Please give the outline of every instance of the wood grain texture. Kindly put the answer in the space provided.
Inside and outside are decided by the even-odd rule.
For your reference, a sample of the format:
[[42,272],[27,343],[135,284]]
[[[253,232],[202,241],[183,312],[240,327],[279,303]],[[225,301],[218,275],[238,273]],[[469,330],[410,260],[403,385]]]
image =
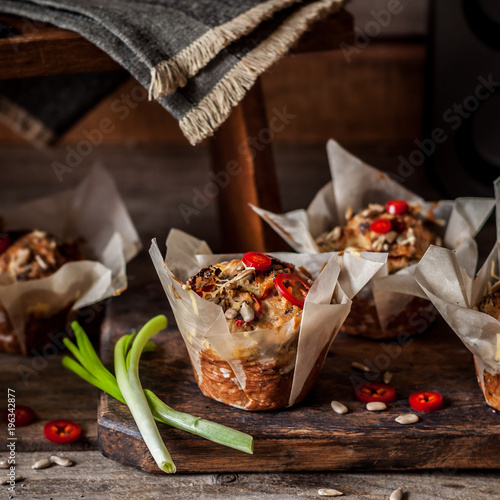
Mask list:
[[35,471],[30,468],[35,461],[47,457],[47,453],[21,453],[18,458],[17,471],[26,478],[16,486],[15,498],[25,498],[30,500],[67,499],[79,499],[81,494],[85,500],[102,500],[170,499],[187,500],[198,498],[205,500],[230,500],[234,499],[255,500],[291,500],[299,498],[318,498],[317,490],[321,488],[334,488],[342,491],[349,500],[387,500],[392,491],[401,486],[405,492],[405,500],[491,500],[497,498],[500,487],[500,478],[497,472],[461,472],[454,470],[442,470],[425,473],[295,473],[250,474],[234,473],[155,475],[146,476],[142,472],[106,459],[97,451],[71,452],[64,453],[76,463],[72,468],[56,467]]
[[217,198],[223,245],[227,251],[265,251],[270,248],[277,249],[283,248],[283,242],[276,234],[250,207],[249,203],[277,213],[282,212],[280,195],[272,151],[271,142],[274,133],[267,120],[264,98],[259,79],[210,141],[212,164],[212,168],[219,187]]
[[[70,31],[61,29],[54,26],[13,16],[1,15],[0,20],[16,28],[20,34],[9,38],[0,39],[0,79],[9,79],[60,74],[79,73],[121,69],[122,67],[103,51],[78,34]],[[314,36],[306,33],[303,47],[299,41],[294,52],[324,50],[335,50],[342,41],[351,41],[353,21],[351,14],[342,11],[318,23],[318,30]]]
[[[286,411],[254,413],[237,410],[205,398],[198,390],[180,334],[171,320],[168,331],[158,336],[158,352],[145,355],[141,368],[141,376],[144,386],[150,388],[174,408],[223,423],[253,435],[255,439],[255,452],[253,456],[226,449],[185,433],[160,425],[160,429],[180,472],[282,472],[299,471],[439,469],[444,468],[500,468],[500,417],[486,405],[475,378],[471,356],[452,332],[442,323],[403,347],[354,338],[340,334],[328,356],[319,381],[303,403]],[[100,400],[98,422],[99,446],[105,456],[149,472],[160,472],[151,459],[126,407],[103,394]],[[167,301],[158,283],[135,290],[131,289],[110,307],[104,324],[101,345],[104,359],[111,359],[112,347],[118,336],[140,326],[155,314],[168,312]],[[363,404],[354,400],[352,387],[362,379],[361,374],[353,372],[350,365],[353,360],[370,363],[384,371],[388,369],[394,373],[393,385],[399,397],[387,412],[375,413],[366,411]],[[412,392],[423,389],[437,390],[445,396],[446,409],[432,414],[420,414],[421,420],[417,425],[403,426],[393,421],[397,415],[411,411],[407,398]],[[344,402],[351,409],[347,415],[337,415],[329,408],[332,399]]]
[[[381,142],[416,139],[420,137],[424,96],[425,47],[423,43],[383,43],[375,40],[348,63],[341,51],[304,54],[282,59],[261,77],[269,120],[273,117],[274,110],[283,111],[284,107],[296,116],[284,129],[274,134],[273,144],[324,144],[331,136],[342,142]],[[188,144],[176,121],[159,103],[145,99],[134,101],[131,108],[124,105],[123,99],[130,99],[141,85],[131,78],[92,109],[61,138],[61,143],[74,144],[86,139],[84,133],[99,128],[102,118],[109,118],[113,123],[113,129],[103,137],[103,145],[130,145]],[[23,139],[0,123],[0,143],[24,143]]]
[[27,19],[1,15],[0,19],[5,23],[14,26],[20,34],[12,37],[0,39],[0,80],[39,76],[102,71],[123,69],[121,66],[100,49],[76,33]]

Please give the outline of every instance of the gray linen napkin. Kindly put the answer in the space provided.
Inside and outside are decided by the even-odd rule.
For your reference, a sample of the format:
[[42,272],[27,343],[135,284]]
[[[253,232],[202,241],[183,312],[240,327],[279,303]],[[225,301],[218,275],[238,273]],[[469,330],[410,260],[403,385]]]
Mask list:
[[183,132],[191,143],[195,144],[214,132],[228,116],[232,108],[240,101],[259,75],[284,54],[313,22],[341,8],[343,0],[151,0],[145,1],[127,0],[33,0],[0,0],[0,12],[24,16],[75,31],[97,45],[128,70],[178,121]]

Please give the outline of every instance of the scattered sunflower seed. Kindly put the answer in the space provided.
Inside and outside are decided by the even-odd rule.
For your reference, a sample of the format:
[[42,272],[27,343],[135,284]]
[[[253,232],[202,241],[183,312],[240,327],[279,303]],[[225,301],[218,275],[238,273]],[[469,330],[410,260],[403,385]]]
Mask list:
[[348,412],[348,407],[345,405],[337,401],[332,401],[331,404],[332,409],[338,414],[344,414]]
[[371,372],[370,368],[362,363],[355,361],[351,363],[352,368],[362,371],[367,372]]
[[73,465],[73,461],[68,458],[54,455],[49,458],[51,462],[64,467],[68,467]]
[[240,308],[240,313],[244,322],[249,322],[253,320],[255,316],[255,312],[251,306],[245,302],[243,302]]
[[228,319],[233,319],[238,315],[238,311],[232,308],[228,308],[225,312],[225,317]]
[[[10,478],[4,478],[0,483],[1,485],[5,485],[10,484],[11,480]],[[25,478],[22,477],[24,476],[18,475],[16,475],[14,479],[15,482],[17,482]]]
[[398,488],[391,493],[389,500],[402,500],[403,498],[403,492],[402,488]]
[[52,461],[51,460],[47,458],[42,458],[44,459],[39,460],[32,465],[31,468],[34,469],[44,469],[51,466],[52,465]]
[[391,372],[387,371],[383,374],[383,381],[385,384],[389,384],[391,382],[393,375]]
[[419,417],[415,414],[404,414],[399,416],[394,420],[397,422],[404,425],[416,423],[419,421]]
[[0,461],[0,469],[5,469],[9,468],[9,466],[7,462],[8,461],[2,460],[4,461]]
[[318,495],[323,496],[334,497],[343,495],[343,493],[337,490],[333,489],[319,489],[318,491]]
[[368,402],[366,405],[366,409],[369,411],[383,411],[387,409],[387,407],[385,403],[383,402]]

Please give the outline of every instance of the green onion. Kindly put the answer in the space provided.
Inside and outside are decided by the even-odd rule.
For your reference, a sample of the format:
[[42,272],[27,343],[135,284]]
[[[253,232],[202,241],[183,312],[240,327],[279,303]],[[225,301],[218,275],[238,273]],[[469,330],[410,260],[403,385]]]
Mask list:
[[[175,472],[175,467],[159,435],[157,435],[152,426],[156,427],[149,417],[143,416],[148,414],[158,421],[220,444],[251,454],[253,450],[253,438],[249,435],[222,425],[185,413],[174,410],[159,399],[154,393],[147,389],[143,391],[138,378],[138,363],[142,352],[154,350],[157,345],[148,339],[166,326],[166,317],[158,315],[145,325],[138,334],[124,335],[115,346],[115,369],[121,385],[110,371],[105,368],[84,331],[76,321],[72,323],[77,345],[65,337],[64,344],[77,360],[64,356],[62,362],[63,366],[119,401],[130,406],[131,397],[133,406],[140,406],[140,412],[135,411],[134,419],[144,419],[148,440],[146,444],[153,446],[162,470],[169,469],[165,472]],[[144,433],[138,423],[139,430]],[[148,407],[144,406],[146,399]],[[143,393],[143,398],[138,396]]]
[[157,420],[168,422],[172,426],[190,433],[209,439],[214,442],[248,453],[253,453],[253,437],[247,434],[207,420],[174,410],[163,402],[152,392],[146,389],[145,392],[147,399],[153,414]]
[[130,359],[127,355],[127,348],[130,341],[126,336],[119,339],[115,346],[114,355],[116,378],[119,388],[128,406],[142,436],[158,467],[166,473],[175,473],[176,467],[160,435],[142,388],[139,378],[139,361],[144,347],[152,336],[167,327],[167,321],[165,316],[159,315],[149,321],[139,332],[133,342],[130,352]]

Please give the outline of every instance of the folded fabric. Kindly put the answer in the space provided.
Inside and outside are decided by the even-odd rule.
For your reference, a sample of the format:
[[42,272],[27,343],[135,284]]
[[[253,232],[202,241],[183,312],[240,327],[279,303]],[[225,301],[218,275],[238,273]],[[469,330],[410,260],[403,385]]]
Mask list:
[[282,56],[314,21],[340,9],[344,0],[243,0],[151,0],[147,2],[128,0],[109,0],[105,4],[99,0],[1,0],[0,11],[54,24],[77,32],[98,46],[126,68],[179,121],[182,131],[193,145],[211,134],[228,116],[232,107],[239,102],[261,73]]

